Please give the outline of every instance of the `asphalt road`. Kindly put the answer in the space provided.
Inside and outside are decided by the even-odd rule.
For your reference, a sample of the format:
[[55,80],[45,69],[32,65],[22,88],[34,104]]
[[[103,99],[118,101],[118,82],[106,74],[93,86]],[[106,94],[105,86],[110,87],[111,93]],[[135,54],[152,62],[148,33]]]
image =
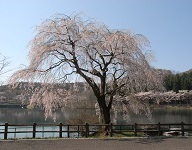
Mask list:
[[6,140],[8,141],[2,140],[0,142],[0,150],[192,150],[192,138],[190,137],[178,137],[176,138],[134,138],[108,139],[66,139],[34,140]]

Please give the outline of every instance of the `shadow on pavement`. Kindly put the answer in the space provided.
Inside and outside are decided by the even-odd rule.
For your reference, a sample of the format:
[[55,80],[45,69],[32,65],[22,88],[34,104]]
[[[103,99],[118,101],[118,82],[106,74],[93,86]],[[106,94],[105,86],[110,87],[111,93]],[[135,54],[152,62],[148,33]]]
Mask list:
[[109,141],[125,141],[139,143],[145,144],[156,143],[162,142],[168,138],[164,137],[166,138],[162,137],[146,137],[144,138],[121,138],[117,139],[119,138],[115,139],[102,139],[100,140]]
[[112,140],[118,141],[122,141],[133,142],[141,144],[145,144],[149,145],[147,144],[161,143],[167,140],[168,139],[174,138],[175,139],[186,139],[189,137],[145,137],[143,138],[123,138],[117,139],[119,138],[115,139],[104,139],[104,141],[114,141]]

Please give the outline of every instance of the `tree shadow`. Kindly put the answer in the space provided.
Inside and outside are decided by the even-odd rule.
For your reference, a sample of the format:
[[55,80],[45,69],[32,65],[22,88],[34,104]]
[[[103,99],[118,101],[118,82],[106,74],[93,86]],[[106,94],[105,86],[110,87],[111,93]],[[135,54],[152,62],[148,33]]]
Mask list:
[[107,139],[102,139],[105,141],[114,141],[112,140],[123,142],[127,141],[128,142],[133,142],[143,144],[149,144],[156,143],[160,143],[166,140],[168,138],[166,137],[144,137],[140,138],[118,138],[112,139],[114,138],[109,139],[111,138]]
[[145,144],[159,143],[160,143],[166,140],[166,138],[164,137],[149,137],[145,138],[141,138],[136,141],[136,143]]

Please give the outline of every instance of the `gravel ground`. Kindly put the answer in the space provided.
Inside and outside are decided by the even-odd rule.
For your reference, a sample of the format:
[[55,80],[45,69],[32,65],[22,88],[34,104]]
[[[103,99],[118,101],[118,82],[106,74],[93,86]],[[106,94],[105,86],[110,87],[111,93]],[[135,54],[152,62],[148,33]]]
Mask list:
[[168,138],[164,138],[160,137],[162,138],[128,138],[110,139],[112,138],[106,139],[57,139],[35,140],[29,140],[31,139],[23,140],[0,140],[0,150],[192,150],[192,137],[186,137]]

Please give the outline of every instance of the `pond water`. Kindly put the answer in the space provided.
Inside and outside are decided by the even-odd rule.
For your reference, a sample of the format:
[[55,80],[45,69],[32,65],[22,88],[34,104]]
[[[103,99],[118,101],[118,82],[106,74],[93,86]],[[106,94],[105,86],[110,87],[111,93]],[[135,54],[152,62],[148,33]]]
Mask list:
[[[45,120],[44,111],[42,110],[36,110],[38,109],[33,110],[18,108],[0,108],[0,124],[5,124],[3,123],[8,122],[10,124],[31,124],[34,122],[38,124],[47,123],[58,123],[63,122],[61,123],[66,124],[70,117],[78,114],[83,111],[79,109],[73,110],[67,110],[63,112],[59,111],[58,111],[56,115],[56,119],[54,122],[53,118],[49,117]],[[156,123],[160,122],[161,123],[178,123],[182,122],[187,123],[192,123],[192,109],[180,109],[176,108],[178,109],[159,109],[153,110],[152,114],[152,118],[149,120],[144,114],[140,115],[137,115],[131,114],[129,119],[127,120],[123,120],[122,114],[118,116],[117,123]],[[94,115],[94,110],[87,110],[87,112]]]
[[152,123],[158,123],[158,122],[166,124],[167,123],[182,123],[180,122],[188,123],[192,123],[192,110],[190,109],[183,109],[175,108],[177,109],[170,108],[172,109],[157,109],[152,111],[152,115],[151,119],[147,118],[144,114],[140,115],[131,114],[129,120],[123,120],[121,119],[117,122],[128,123],[141,123],[139,124],[145,123],[143,124]]

